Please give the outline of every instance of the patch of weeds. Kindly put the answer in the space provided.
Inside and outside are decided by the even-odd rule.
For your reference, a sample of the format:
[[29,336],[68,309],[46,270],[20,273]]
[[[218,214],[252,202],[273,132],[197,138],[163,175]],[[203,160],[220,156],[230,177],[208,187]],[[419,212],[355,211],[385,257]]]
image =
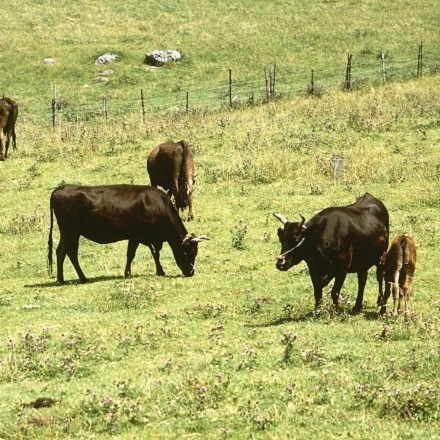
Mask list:
[[43,230],[46,226],[45,217],[45,212],[41,204],[38,204],[36,209],[32,212],[17,212],[14,217],[10,222],[7,231],[15,235],[18,235],[31,232],[39,231]]
[[174,386],[172,392],[173,399],[164,410],[169,416],[173,415],[175,411],[179,411],[179,415],[183,410],[188,417],[194,420],[203,417],[203,411],[210,410],[215,410],[219,408],[222,401],[230,397],[229,384],[229,375],[222,372],[218,372],[212,377],[198,378],[200,377],[190,377],[179,383]]
[[260,401],[255,401],[249,400],[246,405],[241,406],[239,409],[239,415],[245,420],[247,424],[251,423],[255,427],[260,430],[265,430],[271,427],[275,422],[276,414],[276,410],[275,405],[271,405],[271,409],[265,409]]
[[143,425],[148,423],[148,419],[141,405],[137,400],[130,396],[136,394],[130,387],[128,383],[124,383],[121,395],[121,385],[118,383],[117,397],[108,396],[100,397],[97,392],[89,389],[85,389],[85,396],[79,404],[78,411],[84,424],[84,429],[89,429],[93,427],[94,432],[106,432],[113,435],[117,434],[131,425]]
[[283,334],[283,337],[280,342],[285,346],[282,362],[285,364],[291,364],[292,362],[292,357],[293,353],[294,343],[297,340],[298,336],[297,334],[291,335],[293,334],[289,332]]
[[127,325],[123,325],[124,332],[118,335],[118,347],[127,351],[137,347],[144,348],[149,348],[154,349],[158,347],[159,342],[159,338],[154,330],[147,330],[140,322],[136,322],[131,328]]
[[301,357],[304,364],[309,365],[312,367],[321,367],[328,362],[324,356],[324,350],[316,347],[312,347],[314,348],[307,348],[302,350],[301,353]]
[[194,311],[187,311],[186,313],[190,315],[196,313],[204,319],[209,319],[216,318],[220,316],[225,312],[226,308],[227,307],[221,304],[217,305],[209,304],[209,303],[205,305],[200,305],[195,308]]
[[247,234],[248,230],[247,225],[245,224],[243,219],[240,219],[238,223],[232,227],[230,231],[232,240],[232,247],[238,250],[244,250],[246,247],[245,242],[245,238]]
[[325,369],[324,374],[324,379],[320,379],[318,384],[316,387],[316,392],[313,398],[313,404],[318,405],[331,404],[331,389],[329,385],[328,379],[329,371]]
[[244,306],[244,312],[249,314],[254,315],[262,311],[262,306],[265,304],[271,304],[275,301],[272,298],[268,297],[261,297],[254,299],[252,297],[251,304],[249,305]]
[[258,364],[258,356],[256,352],[251,346],[247,345],[244,347],[244,351],[241,354],[241,359],[237,367],[237,370],[255,370]]
[[30,332],[23,334],[19,334],[18,340],[11,339],[8,344],[8,353],[6,364],[6,371],[10,380],[18,380],[23,377],[38,377],[46,379],[57,377],[64,377],[67,381],[74,377],[82,377],[87,373],[87,369],[83,364],[83,360],[101,358],[100,348],[90,344],[88,346],[82,337],[77,335],[62,335],[60,340],[55,340],[49,332],[47,328],[43,328],[41,334],[37,335]]
[[380,417],[393,418],[397,420],[412,420],[428,422],[432,420],[437,420],[439,416],[440,404],[440,380],[438,379],[431,384],[420,383],[405,389],[398,387],[375,387],[370,384],[357,385],[354,394],[354,398],[357,406],[367,408],[376,408]]
[[149,309],[154,302],[158,293],[152,284],[146,290],[142,290],[138,287],[133,279],[125,279],[120,285],[116,285],[113,290],[106,298],[106,308],[109,310],[117,310],[121,308],[130,309],[143,310],[147,308]]

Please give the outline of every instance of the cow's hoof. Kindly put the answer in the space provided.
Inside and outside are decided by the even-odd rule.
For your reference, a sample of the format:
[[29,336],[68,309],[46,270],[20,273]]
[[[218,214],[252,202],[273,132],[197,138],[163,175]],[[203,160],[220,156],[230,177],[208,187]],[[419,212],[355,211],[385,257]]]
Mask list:
[[353,315],[356,315],[361,313],[362,309],[361,307],[355,307],[357,306],[353,307],[352,312]]

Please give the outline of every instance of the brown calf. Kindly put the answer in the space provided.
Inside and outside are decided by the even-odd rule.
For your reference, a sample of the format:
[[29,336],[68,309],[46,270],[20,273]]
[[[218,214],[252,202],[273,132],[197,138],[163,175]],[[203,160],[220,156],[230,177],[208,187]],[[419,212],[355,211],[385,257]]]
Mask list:
[[[377,272],[377,277],[379,285],[379,295],[377,304],[382,315],[386,312],[386,305],[392,289],[394,302],[393,315],[397,316],[398,312],[402,312],[402,299],[405,303],[405,313],[409,313],[409,305],[414,273],[416,266],[416,242],[412,236],[404,234],[395,237],[392,242],[387,252],[381,257]],[[385,293],[383,293],[383,281],[385,278]]]
[[11,138],[13,142],[13,148],[16,149],[16,141],[15,126],[17,118],[18,112],[18,105],[14,101],[7,97],[3,97],[0,101],[0,162],[7,158],[9,146]]

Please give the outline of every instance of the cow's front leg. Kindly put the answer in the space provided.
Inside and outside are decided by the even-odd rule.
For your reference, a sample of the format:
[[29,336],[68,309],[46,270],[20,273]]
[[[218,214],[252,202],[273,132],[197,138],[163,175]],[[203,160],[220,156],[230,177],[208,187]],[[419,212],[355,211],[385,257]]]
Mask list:
[[162,244],[158,244],[154,245],[152,244],[148,244],[148,248],[149,247],[155,262],[156,270],[156,274],[159,276],[164,276],[165,274],[160,262],[160,251],[162,248]]
[[333,302],[333,304],[337,307],[339,304],[339,298],[341,289],[346,278],[346,272],[342,272],[342,273],[336,275],[335,278],[334,284],[331,291],[331,295]]
[[321,307],[322,303],[322,288],[323,288],[322,284],[319,279],[315,278],[317,277],[312,276],[312,282],[314,290],[315,306],[315,310],[317,310]]
[[130,240],[128,241],[127,252],[127,257],[125,270],[123,275],[127,278],[131,276],[131,264],[135,256],[137,248],[138,248],[139,242],[134,240]]
[[356,302],[354,307],[353,308],[353,313],[357,313],[361,311],[363,306],[363,297],[367,279],[368,271],[366,270],[358,272],[358,290]]

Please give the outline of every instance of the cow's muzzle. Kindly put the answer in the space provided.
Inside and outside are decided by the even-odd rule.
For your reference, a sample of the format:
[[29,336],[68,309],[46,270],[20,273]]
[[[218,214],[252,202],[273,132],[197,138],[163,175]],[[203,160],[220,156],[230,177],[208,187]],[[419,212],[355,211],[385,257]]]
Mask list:
[[285,256],[281,255],[276,259],[276,266],[278,270],[284,271],[288,270],[289,266],[286,264],[286,260]]

